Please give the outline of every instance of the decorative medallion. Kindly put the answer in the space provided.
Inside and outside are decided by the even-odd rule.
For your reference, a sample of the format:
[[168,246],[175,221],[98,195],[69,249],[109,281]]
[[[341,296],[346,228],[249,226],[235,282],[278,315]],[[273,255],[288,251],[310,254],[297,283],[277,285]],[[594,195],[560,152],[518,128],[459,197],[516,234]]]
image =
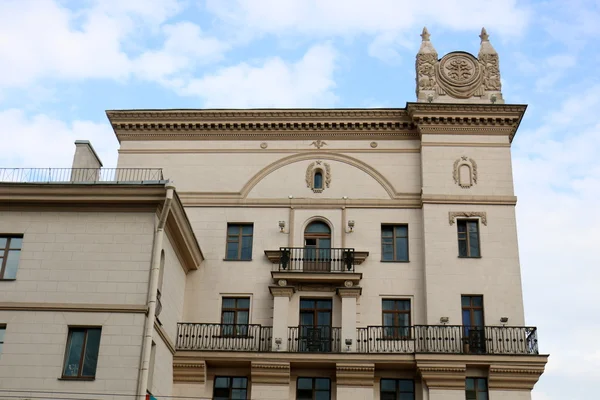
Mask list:
[[372,148],[376,148],[378,145],[378,143],[374,141],[370,143],[370,147]]
[[266,149],[268,146],[269,145],[265,142],[262,142],[260,145],[260,146],[262,149]]
[[328,144],[327,143],[319,139],[315,141],[314,141],[309,145],[314,146],[318,149],[319,149],[324,146]]
[[281,286],[287,286],[287,281],[285,279],[281,279],[279,280],[278,281],[278,285]]
[[344,286],[348,288],[353,287],[354,285],[352,281],[348,280],[347,279],[344,283]]
[[319,193],[323,192],[325,188],[329,188],[331,180],[331,169],[329,164],[321,161],[316,161],[309,164],[308,169],[307,167],[305,178],[308,189],[309,188],[315,193]]
[[436,75],[439,81],[440,88],[454,97],[459,98],[469,98],[475,95],[481,95],[483,90],[482,85],[483,74],[481,65],[477,59],[469,53],[463,52],[454,52],[448,54],[442,58],[436,66]]
[[454,224],[457,217],[461,218],[462,217],[467,218],[478,217],[480,218],[483,225],[487,226],[487,216],[486,212],[449,212],[449,224],[452,225]]
[[454,182],[462,188],[469,188],[477,183],[478,175],[477,170],[477,166],[476,161],[466,156],[462,156],[454,162],[453,172],[453,176]]

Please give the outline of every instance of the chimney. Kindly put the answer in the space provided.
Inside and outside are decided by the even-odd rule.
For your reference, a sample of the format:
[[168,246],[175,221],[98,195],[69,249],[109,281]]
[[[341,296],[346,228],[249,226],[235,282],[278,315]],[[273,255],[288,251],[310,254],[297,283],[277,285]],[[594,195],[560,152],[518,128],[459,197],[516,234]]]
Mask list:
[[72,166],[71,177],[71,182],[95,182],[99,180],[100,176],[100,170],[102,166],[102,162],[93,148],[89,140],[76,140],[75,143],[76,148]]

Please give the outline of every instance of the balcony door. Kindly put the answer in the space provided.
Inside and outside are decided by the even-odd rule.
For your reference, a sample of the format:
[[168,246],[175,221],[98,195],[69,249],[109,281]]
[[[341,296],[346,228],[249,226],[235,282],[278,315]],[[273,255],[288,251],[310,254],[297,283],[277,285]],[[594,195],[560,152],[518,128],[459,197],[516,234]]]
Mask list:
[[303,269],[306,272],[329,272],[331,269],[331,230],[328,225],[320,221],[316,221],[309,224],[306,228],[304,234],[304,246]]
[[486,347],[484,323],[483,296],[461,296],[462,316],[462,321],[464,333],[464,349],[466,353],[481,354],[486,353]]
[[299,337],[300,341],[300,351],[313,352],[330,352],[332,344],[332,329],[331,325],[332,317],[332,299],[300,299],[300,333]]

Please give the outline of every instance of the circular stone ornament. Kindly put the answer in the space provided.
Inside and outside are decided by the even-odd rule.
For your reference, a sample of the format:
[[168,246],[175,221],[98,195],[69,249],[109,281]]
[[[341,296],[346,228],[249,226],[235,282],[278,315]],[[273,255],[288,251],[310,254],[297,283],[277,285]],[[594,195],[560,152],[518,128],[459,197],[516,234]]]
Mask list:
[[262,149],[266,149],[268,146],[269,145],[265,142],[262,142],[260,145],[260,146]]
[[287,281],[285,279],[281,279],[278,281],[278,285],[281,286],[287,286]]
[[348,288],[353,287],[354,285],[352,281],[348,280],[344,282],[344,286]]
[[373,148],[377,148],[378,144],[378,143],[374,141],[370,143],[370,147]]
[[480,63],[473,55],[465,52],[453,52],[444,56],[436,66],[436,74],[441,88],[453,97],[458,98],[469,98],[481,90],[483,75]]

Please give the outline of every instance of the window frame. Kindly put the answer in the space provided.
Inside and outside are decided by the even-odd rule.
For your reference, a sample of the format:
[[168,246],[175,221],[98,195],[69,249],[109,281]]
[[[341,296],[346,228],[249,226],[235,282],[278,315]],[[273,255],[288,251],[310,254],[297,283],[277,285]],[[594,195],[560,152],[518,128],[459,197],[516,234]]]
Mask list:
[[[249,380],[247,376],[235,376],[215,375],[213,381],[213,393],[212,398],[215,399],[217,398],[215,392],[217,388],[216,383],[218,378],[224,378],[228,379],[228,384],[227,388],[229,392],[227,398],[228,400],[232,400],[233,384],[233,378],[241,379],[245,379],[245,386],[244,388],[245,392],[245,396],[243,400],[247,400],[248,398],[249,387],[248,386]],[[218,397],[222,399],[222,396]],[[218,388],[221,389],[223,388]]]
[[[481,258],[482,256],[480,228],[480,220],[475,218],[460,218],[456,220],[457,230],[458,258]],[[471,250],[469,232],[468,228],[470,222],[474,222],[477,230],[477,243],[478,255],[471,255]],[[461,241],[465,241],[466,247],[466,255],[461,255],[461,247],[460,245]],[[465,226],[465,231],[460,233],[460,227],[464,224]],[[461,234],[465,234],[465,238],[460,239]]]
[[[95,380],[98,365],[96,362],[96,366],[94,370],[94,375],[82,375],[84,366],[84,361],[87,350],[87,345],[89,330],[96,329],[100,331],[100,340],[98,344],[97,356],[97,363],[99,357],[102,333],[102,326],[69,326],[68,328],[67,339],[63,363],[62,362],[61,380]],[[78,364],[78,372],[76,376],[65,375],[65,368],[68,360],[71,341],[73,332],[77,332],[80,331],[85,331],[80,358]]]
[[[416,399],[416,395],[415,380],[413,379],[391,378],[381,378],[379,383],[380,393],[380,398],[383,398],[384,393],[393,393],[397,400],[403,394],[412,393],[413,399],[414,400]],[[395,385],[395,389],[394,392],[386,391],[384,392],[383,389],[382,381],[394,381]],[[412,383],[412,392],[406,392],[400,390],[400,381],[408,381]]]
[[[221,336],[229,338],[242,337],[246,337],[249,333],[251,302],[251,296],[221,296]],[[234,312],[234,322],[230,324],[224,322],[224,312]],[[247,311],[247,323],[238,323],[238,313],[242,312]],[[238,300],[248,300],[248,309],[240,308],[236,305]],[[235,308],[225,308],[224,305],[226,299],[231,299],[235,301]],[[226,331],[225,326],[232,326],[234,329],[229,333]],[[242,327],[245,326],[241,333],[237,327]]]
[[[399,263],[406,262],[410,262],[409,232],[409,223],[381,223],[381,262]],[[385,227],[392,228],[392,237],[391,237],[393,249],[393,259],[389,260],[384,259],[384,239],[390,239],[389,237],[385,238],[383,235]],[[396,242],[397,239],[402,239],[403,237],[406,241],[406,260],[397,259],[396,256],[397,249]],[[396,235],[396,227],[406,227],[406,236],[404,237]]]
[[[412,339],[412,302],[410,298],[382,298],[381,308],[382,312],[382,339],[387,340],[408,339]],[[396,309],[392,310],[384,310],[383,305],[385,301],[391,301],[396,302],[403,301],[407,301],[409,305],[409,310],[400,310]],[[408,326],[397,325],[399,314],[408,315]],[[395,324],[390,326],[385,325],[385,314],[393,314],[393,319]],[[398,333],[403,329],[407,329],[408,334],[404,335]],[[386,328],[392,328],[394,334],[389,335]]]
[[[488,379],[484,377],[465,377],[465,396],[466,400],[489,400],[489,394]],[[467,390],[467,382],[470,380],[474,380],[473,384],[475,389],[472,392],[476,395],[469,397],[469,390]],[[478,389],[479,385],[478,386],[479,381],[485,381],[485,391],[484,391]],[[480,394],[485,392],[485,397],[481,399]]]
[[[316,393],[319,392],[324,392],[324,390],[318,390],[316,387],[316,380],[319,379],[327,380],[329,383],[328,395],[328,399],[331,400],[332,386],[332,382],[331,378],[327,377],[314,377],[298,376],[296,380],[296,399],[298,399],[299,384],[297,383],[302,379],[309,379],[311,380],[311,384],[312,400],[316,400]],[[301,390],[305,390],[307,389],[303,389]]]
[[[0,234],[0,239],[6,239],[6,243],[4,248],[0,249],[1,256],[0,269],[0,280],[11,281],[16,280],[16,278],[5,278],[6,266],[9,252],[17,250],[19,251],[19,258],[17,262],[17,272],[18,270],[18,265],[20,261],[20,257],[22,250],[22,242],[25,235],[19,234]],[[11,248],[10,246],[13,239],[21,239],[21,246],[18,248]]]
[[[226,228],[226,241],[225,254],[224,261],[252,261],[253,249],[254,223],[240,222],[228,222]],[[250,258],[242,258],[242,245],[244,237],[251,237],[250,252]],[[237,258],[228,258],[229,251],[229,247],[230,243],[237,243],[238,247]],[[229,227],[235,226],[239,227],[239,233],[236,235],[229,235]],[[243,234],[243,228],[248,226],[252,227],[252,234]],[[230,239],[230,237],[236,236],[236,241]]]

